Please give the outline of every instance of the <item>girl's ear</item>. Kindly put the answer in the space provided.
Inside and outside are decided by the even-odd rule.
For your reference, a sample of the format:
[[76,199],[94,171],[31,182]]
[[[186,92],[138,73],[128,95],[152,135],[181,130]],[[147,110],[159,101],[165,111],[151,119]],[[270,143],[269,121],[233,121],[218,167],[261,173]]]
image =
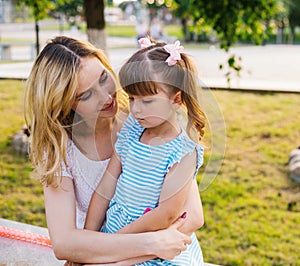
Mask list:
[[179,91],[173,96],[174,98],[173,97],[174,104],[182,105],[182,95],[181,91]]

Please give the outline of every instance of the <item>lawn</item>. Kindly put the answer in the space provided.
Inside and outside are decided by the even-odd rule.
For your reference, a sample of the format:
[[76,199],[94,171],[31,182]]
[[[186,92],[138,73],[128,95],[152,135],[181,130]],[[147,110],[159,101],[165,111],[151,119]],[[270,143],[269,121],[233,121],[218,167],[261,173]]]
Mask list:
[[[300,94],[276,93],[256,93],[225,90],[212,91],[222,112],[226,123],[226,151],[222,167],[217,177],[208,188],[201,192],[205,216],[205,224],[202,229],[197,231],[204,255],[205,261],[217,264],[227,265],[300,265],[299,251],[300,243],[300,185],[291,181],[288,176],[288,168],[286,164],[291,150],[300,144],[300,125],[298,113],[300,98]],[[38,181],[29,178],[30,164],[27,158],[14,152],[11,146],[11,137],[23,124],[22,108],[23,81],[0,80],[0,163],[0,209],[1,217],[41,226],[46,226],[44,212],[42,189]]]

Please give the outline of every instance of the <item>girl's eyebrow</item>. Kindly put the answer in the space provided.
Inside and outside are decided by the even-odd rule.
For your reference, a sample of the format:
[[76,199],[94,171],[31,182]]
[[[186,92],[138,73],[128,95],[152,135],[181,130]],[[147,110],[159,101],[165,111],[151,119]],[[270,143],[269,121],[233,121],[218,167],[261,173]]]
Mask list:
[[[90,90],[92,89],[90,88],[82,92],[77,95],[76,94],[76,99],[80,98],[81,96]],[[103,70],[99,76],[98,81],[104,73],[107,72],[106,69],[103,69]]]

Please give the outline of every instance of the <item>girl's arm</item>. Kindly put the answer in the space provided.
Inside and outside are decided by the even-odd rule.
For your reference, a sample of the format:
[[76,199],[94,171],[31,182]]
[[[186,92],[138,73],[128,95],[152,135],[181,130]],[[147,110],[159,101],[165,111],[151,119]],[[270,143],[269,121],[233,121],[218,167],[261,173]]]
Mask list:
[[182,233],[189,235],[193,232],[202,227],[204,223],[204,218],[202,204],[196,178],[193,181],[191,188],[189,192],[188,197],[184,205],[182,212],[187,212],[188,214],[186,221],[179,229]]
[[[202,227],[204,221],[202,205],[198,187],[197,181],[198,180],[194,179],[190,189],[186,203],[184,205],[182,212],[187,212],[188,214],[186,218],[186,220],[179,228],[180,232],[182,232],[188,235],[189,235],[196,230]],[[143,262],[147,260],[153,259],[156,257],[152,256],[143,256],[145,257],[134,258],[122,261],[119,262],[115,264],[110,264],[113,266],[113,265],[118,266],[123,266],[132,265]],[[177,220],[176,223],[178,222]]]
[[122,169],[121,163],[119,157],[115,154],[113,154],[108,165],[106,170],[102,178],[92,196],[89,206],[87,214],[84,228],[90,230],[99,231],[105,219],[107,210],[109,205],[109,203],[114,194],[118,178],[121,173]]
[[72,179],[63,176],[61,186],[57,188],[49,187],[44,187],[45,205],[47,224],[54,252],[58,259],[84,263],[108,263],[146,255],[167,259],[171,259],[178,254],[180,250],[185,250],[185,243],[191,243],[191,238],[179,232],[177,228],[182,226],[183,220],[173,227],[157,232],[153,232],[138,234],[107,234],[94,231],[76,229],[76,204],[74,188]]
[[166,176],[165,179],[164,185],[161,192],[159,206],[147,213],[130,224],[119,230],[118,233],[135,233],[153,231],[169,227],[180,215],[187,198],[190,191],[196,166],[196,150],[191,154],[186,156],[178,163],[174,165]]

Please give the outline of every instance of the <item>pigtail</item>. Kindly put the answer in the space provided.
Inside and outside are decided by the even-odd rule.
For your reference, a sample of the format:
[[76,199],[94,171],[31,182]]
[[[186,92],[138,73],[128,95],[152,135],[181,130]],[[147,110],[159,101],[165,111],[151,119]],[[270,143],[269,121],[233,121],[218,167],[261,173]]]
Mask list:
[[181,67],[185,69],[184,72],[184,76],[182,84],[182,100],[187,110],[187,116],[188,120],[187,127],[187,131],[191,138],[195,130],[199,141],[201,141],[204,135],[204,130],[206,122],[206,117],[200,106],[199,101],[198,93],[199,87],[198,77],[194,66],[192,62],[186,54],[181,54],[182,58],[181,62],[178,62]]
[[198,140],[201,141],[204,135],[204,130],[206,118],[204,113],[201,109],[197,99],[186,93],[182,93],[182,99],[185,104],[187,111],[188,121],[187,126],[187,130],[190,136],[191,134],[192,136],[192,132],[196,130],[198,136]]

